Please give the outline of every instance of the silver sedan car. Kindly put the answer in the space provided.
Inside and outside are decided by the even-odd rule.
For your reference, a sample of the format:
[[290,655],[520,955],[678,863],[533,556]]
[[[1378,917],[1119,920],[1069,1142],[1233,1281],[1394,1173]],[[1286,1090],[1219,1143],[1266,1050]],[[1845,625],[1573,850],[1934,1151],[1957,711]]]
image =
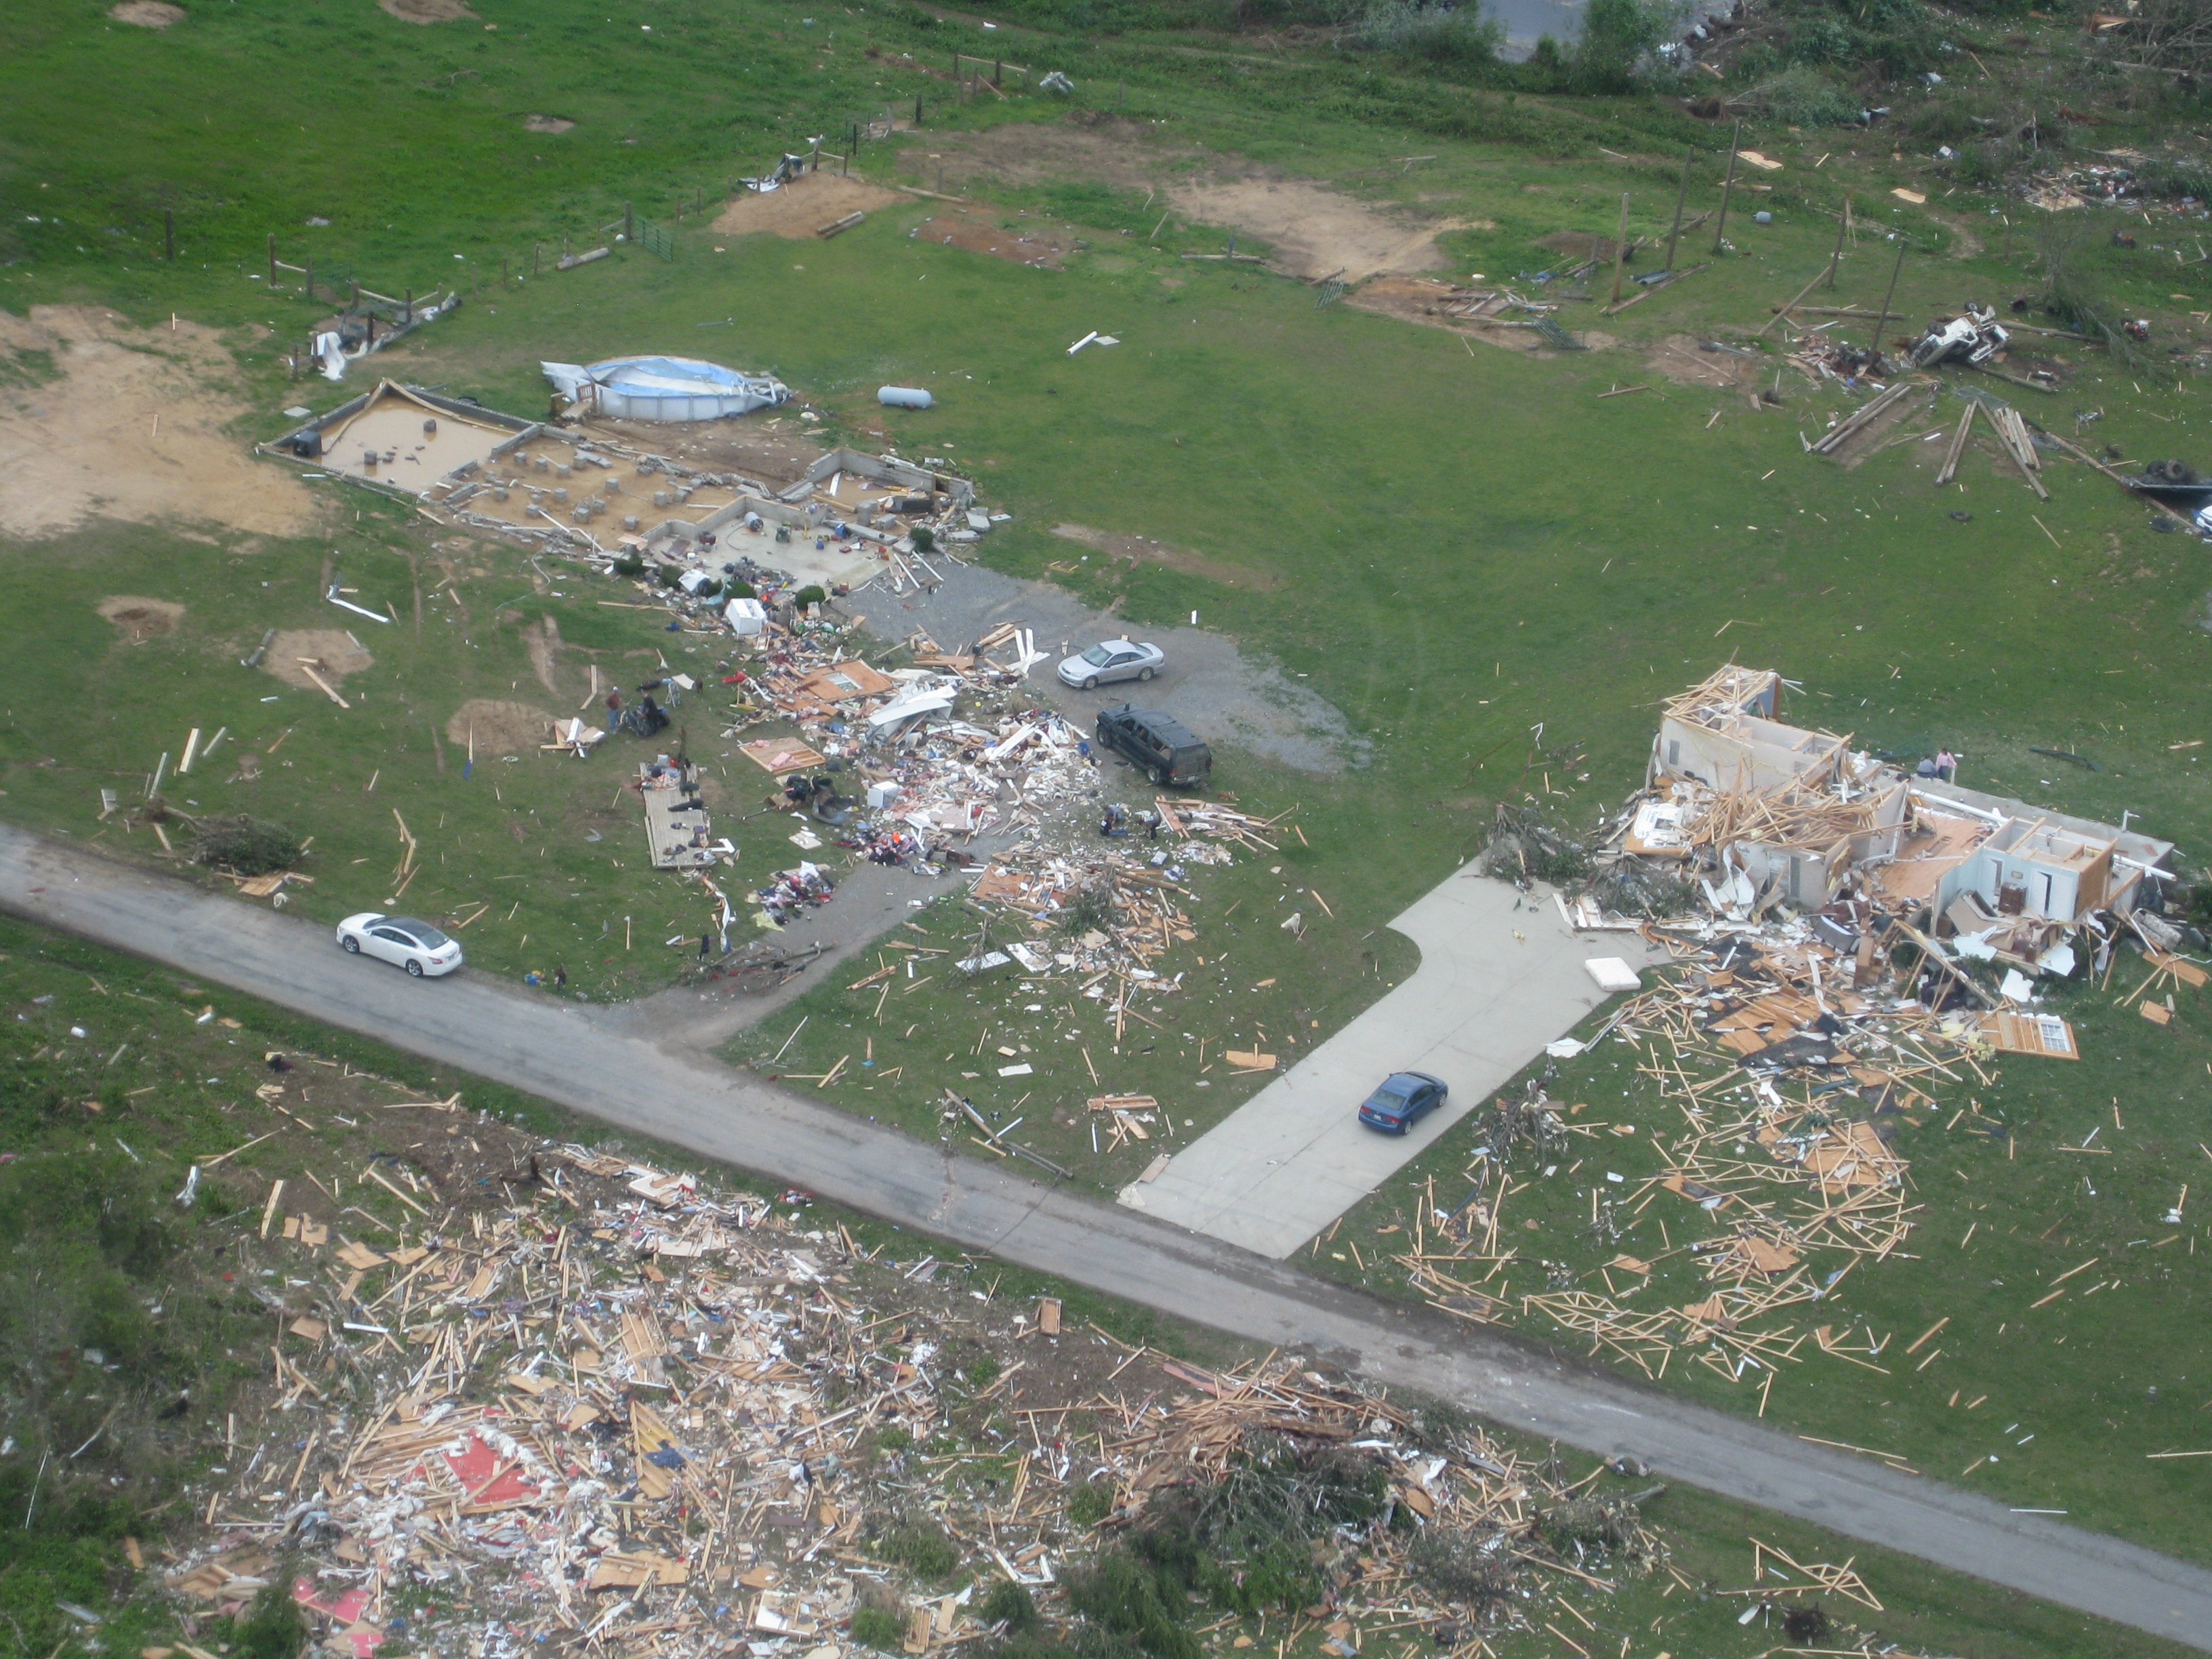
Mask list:
[[453,972],[463,964],[460,944],[429,924],[410,917],[362,913],[345,918],[336,928],[337,941],[349,954],[366,954],[402,967],[413,977],[438,976]]
[[1150,681],[1164,665],[1164,653],[1155,645],[1121,639],[1100,642],[1087,650],[1064,659],[1058,667],[1058,675],[1064,684],[1088,690],[1107,682],[1126,680]]

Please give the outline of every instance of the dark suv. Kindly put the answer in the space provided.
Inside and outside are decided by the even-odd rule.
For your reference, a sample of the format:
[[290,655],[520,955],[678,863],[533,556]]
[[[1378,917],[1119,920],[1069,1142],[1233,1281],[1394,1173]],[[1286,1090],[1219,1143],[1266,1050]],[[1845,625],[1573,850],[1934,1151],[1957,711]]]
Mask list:
[[1199,787],[1209,780],[1211,767],[1211,749],[1174,718],[1159,711],[1139,708],[1127,703],[1100,712],[1095,732],[1101,745],[1123,755],[1157,786]]

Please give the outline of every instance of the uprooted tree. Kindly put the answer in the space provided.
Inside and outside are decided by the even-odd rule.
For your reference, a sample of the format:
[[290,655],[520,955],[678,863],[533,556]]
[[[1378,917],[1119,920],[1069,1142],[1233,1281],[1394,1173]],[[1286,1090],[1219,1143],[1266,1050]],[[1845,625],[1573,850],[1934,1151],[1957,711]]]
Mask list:
[[249,878],[291,869],[305,851],[301,838],[284,824],[244,817],[202,821],[191,854],[193,862]]

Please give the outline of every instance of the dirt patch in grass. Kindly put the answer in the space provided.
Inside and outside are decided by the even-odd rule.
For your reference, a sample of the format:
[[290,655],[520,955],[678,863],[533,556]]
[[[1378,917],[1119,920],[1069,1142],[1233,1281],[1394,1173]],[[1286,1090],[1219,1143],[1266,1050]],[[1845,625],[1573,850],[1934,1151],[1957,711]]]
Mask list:
[[1759,380],[1764,364],[1760,357],[1742,356],[1732,351],[1709,351],[1696,336],[1677,333],[1667,337],[1653,349],[1646,361],[1649,367],[1673,383],[1725,390],[1753,387]]
[[379,6],[388,14],[401,20],[421,24],[427,24],[473,18],[477,15],[461,0],[378,0]]
[[920,225],[914,234],[918,240],[952,246],[1022,264],[1058,269],[1076,246],[1073,235],[1039,225],[1034,231],[1018,232],[1001,228],[993,215],[963,209],[936,216]]
[[[808,431],[822,432],[797,412],[769,413],[763,410],[739,420],[714,422],[694,429],[678,425],[595,419],[583,423],[579,429],[586,435],[604,434],[638,450],[672,458],[704,471],[733,471],[760,482],[778,487],[796,482],[825,451],[820,437],[807,437]],[[873,405],[872,388],[865,401]]]
[[1012,122],[970,135],[932,137],[904,151],[902,160],[922,172],[926,181],[946,188],[979,179],[1022,186],[1070,179],[1094,179],[1120,190],[1152,187],[1166,165],[1193,153],[1186,148],[1160,141],[1150,123],[1113,118],[1089,121],[1073,115],[1062,122]]
[[1274,246],[1270,264],[1311,281],[1340,273],[1346,281],[1357,282],[1380,272],[1407,272],[1437,269],[1448,262],[1434,240],[1441,232],[1466,228],[1463,221],[1446,219],[1422,222],[1398,210],[1376,207],[1305,179],[1255,176],[1188,182],[1171,188],[1168,197],[1180,212],[1263,238]]
[[127,641],[134,645],[171,633],[185,613],[185,606],[173,602],[132,595],[112,595],[100,600],[95,608],[100,615],[119,629]]
[[557,116],[533,113],[526,116],[523,124],[526,131],[540,134],[556,135],[573,130],[576,125],[574,121]]
[[[1168,184],[1159,198],[1182,216],[1264,239],[1275,248],[1270,262],[1282,270],[1314,280],[1341,270],[1353,282],[1379,271],[1435,270],[1447,262],[1433,240],[1442,231],[1470,228],[1470,222],[1422,219],[1401,209],[1372,205],[1313,181],[1231,156],[1214,155],[1205,175]],[[933,184],[947,190],[975,179],[1024,186],[1070,179],[1094,180],[1121,191],[1159,189],[1170,167],[1194,152],[1160,138],[1149,123],[1115,118],[1088,119],[1079,112],[1059,123],[1010,123],[973,136],[933,137],[906,150],[902,159]]]
[[871,211],[905,204],[911,198],[857,177],[816,172],[800,175],[774,191],[741,195],[718,215],[711,225],[715,233],[733,236],[764,232],[797,240],[811,239],[820,228],[854,211]]
[[466,746],[473,738],[477,757],[513,753],[534,756],[538,745],[550,739],[549,727],[556,717],[532,706],[504,700],[473,699],[463,704],[446,723],[447,740]]
[[[1428,326],[1442,328],[1498,348],[1519,351],[1556,350],[1540,333],[1530,327],[1504,325],[1453,315],[1444,309],[1444,302],[1455,285],[1433,279],[1388,275],[1375,277],[1346,296],[1344,303],[1355,308],[1374,312]],[[1563,323],[1570,333],[1590,349],[1607,349],[1617,343],[1615,337]]]
[[283,469],[261,465],[226,430],[247,407],[230,386],[235,367],[216,332],[186,322],[173,329],[140,330],[101,307],[40,306],[21,316],[0,311],[0,357],[52,362],[56,377],[0,401],[0,534],[27,540],[57,535],[96,516],[131,521],[197,520],[250,532],[289,536],[307,532],[318,516],[311,489]]
[[1076,524],[1054,525],[1053,533],[1107,554],[1109,558],[1153,563],[1244,591],[1272,592],[1281,586],[1281,578],[1273,573],[1247,568],[1138,536],[1114,533]]
[[107,15],[116,21],[155,29],[165,29],[183,20],[186,15],[182,8],[162,0],[122,0],[109,9]]
[[288,684],[304,690],[319,690],[307,672],[309,668],[332,688],[340,690],[346,677],[364,672],[374,665],[374,657],[347,632],[337,629],[281,629],[270,641],[260,666]]
[[555,678],[557,665],[557,654],[562,643],[557,623],[550,614],[541,616],[535,627],[526,622],[521,629],[522,637],[534,675],[549,693],[557,697],[562,695]]

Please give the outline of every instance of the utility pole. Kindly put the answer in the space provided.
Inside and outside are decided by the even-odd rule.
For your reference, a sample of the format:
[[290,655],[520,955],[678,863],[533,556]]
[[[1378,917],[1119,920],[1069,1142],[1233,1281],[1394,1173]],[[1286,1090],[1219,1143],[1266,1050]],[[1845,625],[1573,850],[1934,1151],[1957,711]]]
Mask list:
[[1630,198],[1628,192],[1623,192],[1616,244],[1615,268],[1612,294],[1612,304],[1619,305],[1627,248],[1626,234]]
[[1881,337],[1889,316],[1891,301],[1893,297],[1907,244],[1903,237],[1899,237],[1897,258],[1893,265],[1892,277],[1870,343],[1870,348],[1876,360],[1880,360]]
[[1841,249],[1850,223],[1851,198],[1848,191],[1844,197],[1838,224],[1837,237],[1827,276],[1826,285],[1832,291],[1836,286]]
[[1738,118],[1732,137],[1730,151],[1713,252],[1717,254],[1723,250],[1725,225],[1732,192],[1733,179],[1735,170],[1741,123]]
[[1685,163],[1678,191],[1678,197],[1668,240],[1666,271],[1671,274],[1674,268],[1677,241],[1686,204],[1687,188],[1695,153],[1693,146],[1686,152]]

